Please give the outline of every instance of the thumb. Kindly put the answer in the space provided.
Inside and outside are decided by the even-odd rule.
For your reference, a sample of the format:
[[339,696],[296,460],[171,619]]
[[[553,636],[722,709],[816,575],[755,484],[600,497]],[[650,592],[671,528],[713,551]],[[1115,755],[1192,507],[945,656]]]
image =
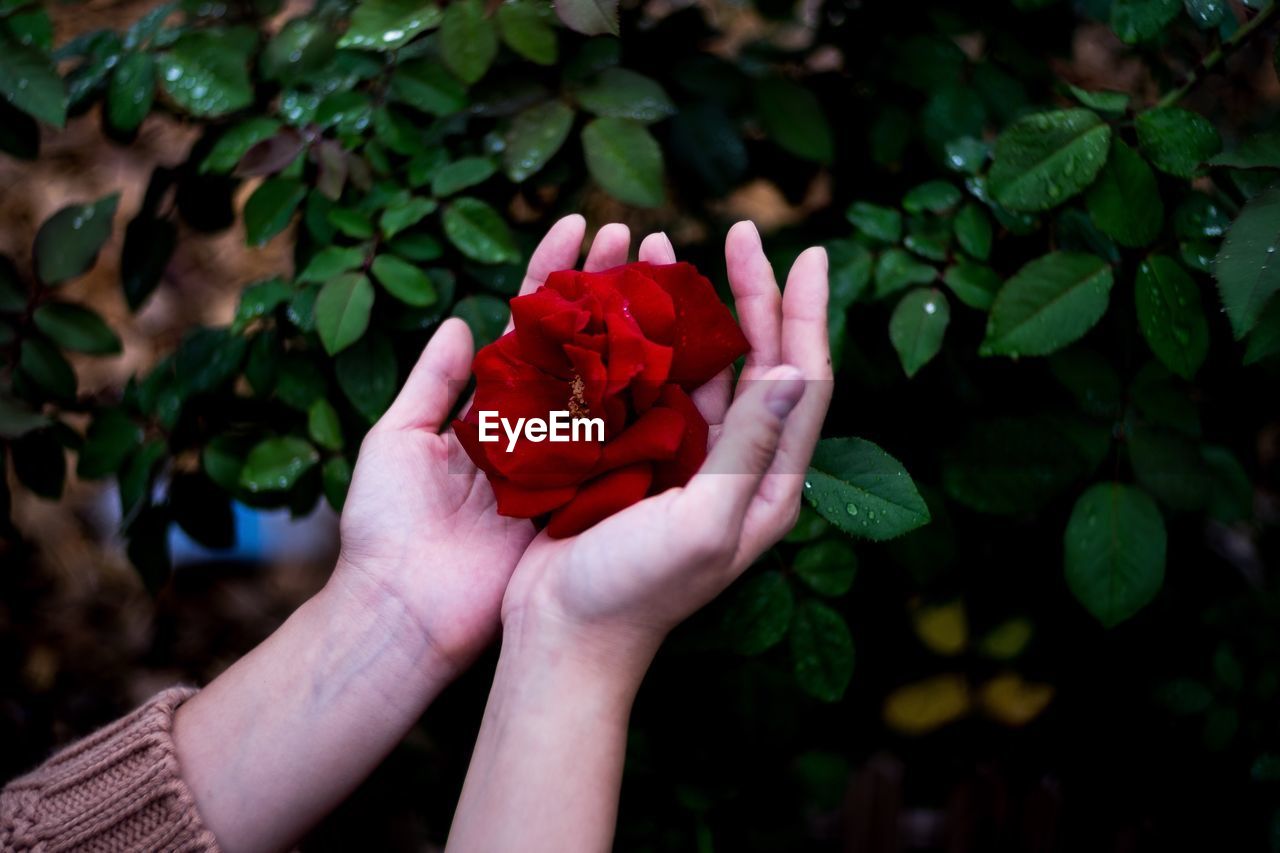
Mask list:
[[791,365],[778,365],[751,383],[728,410],[720,436],[698,473],[691,479],[685,490],[692,505],[713,514],[712,522],[720,521],[728,530],[737,531],[764,475],[769,469],[778,450],[779,442],[786,419],[799,402],[806,388],[801,371]]

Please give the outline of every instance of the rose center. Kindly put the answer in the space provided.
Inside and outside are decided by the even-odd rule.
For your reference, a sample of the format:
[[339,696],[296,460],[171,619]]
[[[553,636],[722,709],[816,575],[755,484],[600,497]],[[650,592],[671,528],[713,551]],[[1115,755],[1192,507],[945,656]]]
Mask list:
[[590,417],[590,410],[585,398],[585,382],[580,375],[575,373],[570,384],[570,395],[567,407],[573,419]]

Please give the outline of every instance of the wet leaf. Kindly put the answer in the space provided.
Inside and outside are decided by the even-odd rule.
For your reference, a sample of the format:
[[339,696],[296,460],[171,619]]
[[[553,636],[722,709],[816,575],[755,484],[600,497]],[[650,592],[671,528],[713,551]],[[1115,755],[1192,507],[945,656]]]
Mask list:
[[504,171],[513,182],[521,182],[540,171],[562,147],[572,127],[574,116],[573,110],[561,101],[553,100],[531,107],[516,115],[512,120],[506,136],[506,147],[503,153]]
[[119,200],[119,194],[112,194],[92,203],[68,206],[61,209],[42,224],[37,234],[34,247],[37,277],[46,285],[55,285],[85,273],[94,265],[100,249],[111,234],[112,222]]
[[857,438],[836,438],[819,441],[804,483],[804,497],[825,518],[849,534],[878,541],[891,539],[925,524],[930,520],[929,511],[911,479],[899,462],[873,443]]
[[1205,359],[1209,346],[1209,328],[1204,314],[1199,287],[1174,259],[1161,255],[1153,255],[1140,264],[1135,281],[1135,300],[1138,323],[1144,337],[1154,353],[1171,371],[1187,379],[1192,378]]
[[365,0],[356,6],[347,30],[338,43],[339,47],[381,51],[393,51],[400,48],[420,33],[438,26],[444,16],[437,3],[421,0]]
[[246,458],[239,479],[240,486],[252,493],[289,491],[299,479],[319,461],[319,454],[311,444],[302,438],[291,436],[282,436],[267,439],[254,446]]
[[244,55],[228,46],[228,39],[213,30],[186,32],[166,51],[158,55],[160,85],[175,103],[196,117],[215,117],[234,112],[251,104],[253,100],[253,89]]
[[1018,119],[1003,132],[996,142],[993,164],[989,176],[989,189],[996,202],[1012,211],[1039,211],[1055,207],[1085,189],[1105,165],[1112,131],[1092,110],[1072,109],[1038,113]]
[[314,312],[316,330],[326,351],[331,355],[335,355],[359,340],[366,330],[374,300],[374,288],[365,274],[351,272],[335,276],[326,282],[315,299]]
[[33,314],[33,320],[36,326],[63,349],[98,355],[120,353],[121,341],[97,313],[81,306],[67,303],[47,302],[38,307]]
[[468,258],[483,263],[512,263],[521,259],[505,221],[493,208],[478,199],[464,197],[455,200],[445,208],[442,221],[445,233],[452,244]]
[[1087,490],[1076,503],[1066,528],[1064,539],[1066,578],[1072,593],[1105,627],[1112,627],[1130,618],[1154,598],[1163,583],[1165,566],[1166,534],[1163,520],[1153,501],[1139,489],[1119,483],[1100,483]]
[[794,672],[798,685],[808,694],[825,702],[838,702],[844,695],[852,676],[854,665],[854,647],[848,627],[841,615],[823,603],[812,600],[797,605],[794,613],[790,635],[790,642]]
[[916,289],[902,298],[896,307],[889,322],[889,336],[907,376],[912,377],[940,352],[945,333],[950,320],[949,304],[944,295],[938,289]]
[[1004,284],[992,305],[985,338],[979,353],[985,355],[1004,355],[1012,357],[1046,355],[1067,346],[1088,332],[1106,312],[1113,280],[1111,268],[1095,255],[1072,252],[1055,252],[1029,263]]

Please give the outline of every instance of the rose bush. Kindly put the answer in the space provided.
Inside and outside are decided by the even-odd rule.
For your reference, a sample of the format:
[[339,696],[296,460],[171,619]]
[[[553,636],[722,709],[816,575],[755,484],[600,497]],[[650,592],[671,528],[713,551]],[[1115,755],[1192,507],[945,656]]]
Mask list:
[[[501,515],[530,518],[550,514],[547,531],[556,538],[577,534],[601,519],[650,495],[687,482],[706,457],[708,425],[688,395],[748,351],[747,341],[708,280],[689,264],[654,265],[642,262],[594,273],[566,270],[552,274],[538,291],[510,300],[514,329],[478,352],[473,365],[478,388],[468,413],[454,424],[461,445],[493,485]],[[545,417],[554,411],[568,411],[573,418],[600,417],[605,423],[605,441],[523,442],[513,446],[480,440],[479,413],[489,410],[508,420]]]

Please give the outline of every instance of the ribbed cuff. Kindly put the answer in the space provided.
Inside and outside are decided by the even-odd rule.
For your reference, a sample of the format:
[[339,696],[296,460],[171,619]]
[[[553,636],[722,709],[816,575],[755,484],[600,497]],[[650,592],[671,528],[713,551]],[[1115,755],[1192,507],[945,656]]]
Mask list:
[[51,853],[58,851],[218,851],[216,841],[202,823],[188,787],[182,779],[172,736],[175,709],[197,692],[188,688],[173,688],[160,693],[134,712],[59,752],[34,771],[11,782],[0,794],[0,850]]

